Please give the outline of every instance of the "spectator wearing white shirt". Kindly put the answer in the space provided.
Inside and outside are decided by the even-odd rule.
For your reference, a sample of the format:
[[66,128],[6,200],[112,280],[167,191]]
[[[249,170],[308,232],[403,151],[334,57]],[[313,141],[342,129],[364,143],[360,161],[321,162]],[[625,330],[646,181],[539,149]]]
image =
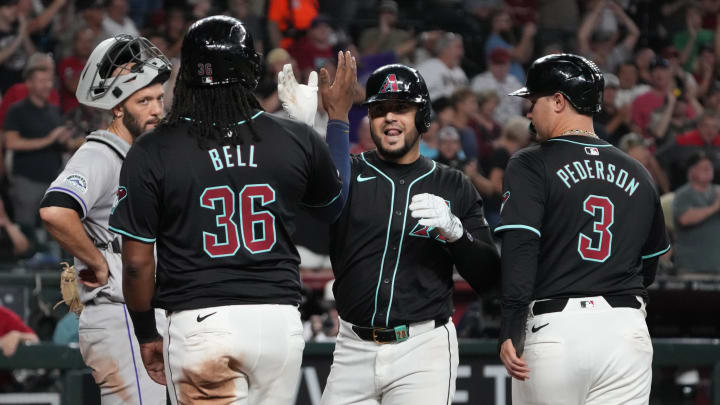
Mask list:
[[106,0],[106,14],[102,22],[103,37],[107,38],[112,37],[122,34],[128,34],[134,36],[138,36],[140,35],[133,21],[128,16],[128,7],[127,0]]
[[472,90],[476,93],[480,93],[484,91],[491,90],[495,91],[499,99],[499,104],[495,109],[493,115],[494,120],[499,123],[503,123],[516,116],[522,116],[522,98],[508,96],[508,94],[522,87],[522,85],[515,76],[509,74],[511,63],[511,54],[507,49],[501,48],[496,48],[490,54],[488,60],[488,70],[474,77],[471,83]]
[[425,80],[429,91],[430,99],[433,100],[443,96],[448,97],[453,94],[455,90],[468,86],[468,79],[465,73],[459,65],[464,55],[464,51],[462,39],[460,35],[448,32],[443,34],[435,43],[434,49],[436,57],[427,60],[416,67]]
[[637,66],[630,60],[619,65],[617,71],[617,77],[619,80],[619,87],[615,99],[615,107],[620,108],[627,105],[631,105],[637,96],[645,93],[651,89],[650,85],[638,83],[639,74]]

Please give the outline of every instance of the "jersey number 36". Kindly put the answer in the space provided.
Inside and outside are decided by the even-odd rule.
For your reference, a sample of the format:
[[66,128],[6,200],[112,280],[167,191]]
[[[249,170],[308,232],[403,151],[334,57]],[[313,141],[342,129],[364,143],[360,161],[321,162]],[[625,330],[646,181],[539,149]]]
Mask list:
[[583,204],[583,208],[585,212],[597,218],[599,215],[599,220],[593,222],[593,230],[595,235],[599,239],[597,243],[593,243],[593,238],[582,233],[579,234],[578,247],[578,251],[583,260],[599,262],[604,262],[611,256],[612,238],[612,233],[610,229],[614,221],[614,205],[607,196],[588,195]]
[[[253,202],[257,202],[261,206],[265,206],[275,201],[275,191],[268,184],[254,184],[243,187],[239,194],[239,228],[234,219],[235,213],[235,192],[228,186],[211,187],[204,190],[200,198],[201,207],[213,210],[221,209],[221,213],[216,216],[216,225],[225,232],[220,238],[216,233],[203,232],[203,249],[212,258],[232,256],[239,251],[241,237],[244,248],[252,254],[264,253],[270,251],[276,242],[275,227],[275,217],[271,212],[264,210],[255,211]],[[259,224],[259,229],[255,227]]]

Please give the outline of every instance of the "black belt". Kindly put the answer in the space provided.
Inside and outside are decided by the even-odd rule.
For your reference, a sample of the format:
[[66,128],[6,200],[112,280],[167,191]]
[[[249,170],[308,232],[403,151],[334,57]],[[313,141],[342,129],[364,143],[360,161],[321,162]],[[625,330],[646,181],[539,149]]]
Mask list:
[[[559,299],[552,299],[535,302],[532,308],[533,315],[538,315],[563,311],[569,300],[569,298],[561,298]],[[642,305],[635,295],[622,295],[618,296],[602,296],[612,308],[620,308],[622,307],[639,309]]]
[[[391,328],[382,328],[364,327],[352,325],[352,329],[359,338],[368,341],[373,341],[376,343],[385,343],[400,342],[409,339],[409,324],[404,324]],[[435,324],[434,329],[444,325],[448,322],[448,318],[434,319]]]
[[99,249],[104,250],[110,250],[114,253],[118,254],[122,253],[121,251],[121,247],[120,243],[118,239],[114,239],[110,242],[104,243],[95,242],[95,246]]

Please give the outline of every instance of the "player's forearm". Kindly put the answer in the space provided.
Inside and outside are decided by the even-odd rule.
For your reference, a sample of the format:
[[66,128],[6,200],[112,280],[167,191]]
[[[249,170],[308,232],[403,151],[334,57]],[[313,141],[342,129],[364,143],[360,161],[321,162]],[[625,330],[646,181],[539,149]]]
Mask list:
[[472,241],[468,236],[467,230],[463,237],[452,243],[447,244],[459,274],[465,279],[475,292],[479,294],[493,288],[498,284],[500,277],[500,257],[497,250],[494,245],[480,240],[471,235]]
[[122,260],[123,264],[123,294],[133,326],[136,337],[141,344],[150,342],[159,338],[152,302],[152,298],[155,291],[155,273],[154,244],[143,243],[123,236]]
[[503,232],[502,253],[502,317],[501,330],[499,342],[501,343],[510,337],[517,351],[521,352],[524,345],[524,334],[528,308],[533,296],[540,244],[539,238],[536,234],[523,230],[509,230]]
[[349,123],[336,120],[329,120],[327,127],[326,142],[327,142],[332,160],[338,172],[342,183],[341,188],[340,195],[326,207],[316,207],[312,208],[312,214],[320,220],[327,221],[331,223],[335,222],[341,213],[347,200],[349,194],[350,176],[349,143]]
[[85,264],[92,270],[100,268],[105,260],[101,253],[94,244],[85,231],[79,216],[73,209],[52,206],[40,208],[40,216],[47,230],[50,234],[60,245],[63,249],[77,258]]
[[149,311],[152,307],[152,300],[155,290],[155,273],[154,244],[150,244],[131,239],[127,237],[123,237],[122,261],[123,263],[123,293],[127,307],[132,310],[138,312]]

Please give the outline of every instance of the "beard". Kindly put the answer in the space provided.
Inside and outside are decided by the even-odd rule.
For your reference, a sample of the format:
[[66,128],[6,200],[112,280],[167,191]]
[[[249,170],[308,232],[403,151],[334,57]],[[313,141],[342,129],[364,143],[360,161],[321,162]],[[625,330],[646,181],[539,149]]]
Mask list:
[[370,133],[373,141],[377,149],[379,154],[386,159],[393,160],[401,158],[407,154],[415,145],[419,140],[421,136],[418,131],[414,131],[415,135],[404,133],[404,144],[402,148],[395,150],[388,150],[383,147],[381,137],[377,136],[371,129]]
[[123,114],[122,121],[124,125],[134,139],[140,136],[144,132],[143,127],[134,115],[130,113],[127,109],[123,108]]

